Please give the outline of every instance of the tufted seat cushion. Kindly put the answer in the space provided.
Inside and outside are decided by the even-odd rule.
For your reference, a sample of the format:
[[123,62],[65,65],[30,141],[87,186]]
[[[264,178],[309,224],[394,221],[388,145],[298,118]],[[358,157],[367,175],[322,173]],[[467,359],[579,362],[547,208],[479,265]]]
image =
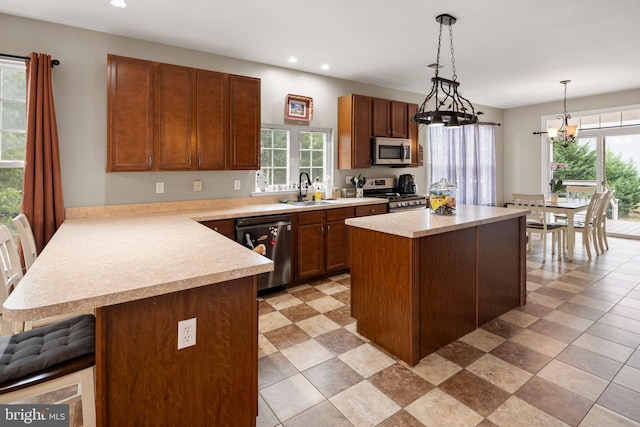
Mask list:
[[88,314],[67,319],[31,330],[16,334],[0,337],[0,384],[32,374],[55,365],[95,351],[95,319],[93,315]]

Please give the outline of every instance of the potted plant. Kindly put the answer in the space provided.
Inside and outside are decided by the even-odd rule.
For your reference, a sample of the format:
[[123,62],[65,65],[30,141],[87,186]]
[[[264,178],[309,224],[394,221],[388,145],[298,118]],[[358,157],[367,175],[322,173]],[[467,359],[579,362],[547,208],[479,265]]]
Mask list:
[[550,186],[550,197],[551,201],[557,201],[558,197],[558,193],[562,192],[564,189],[563,180],[553,176],[554,172],[558,169],[563,170],[568,170],[570,166],[566,163],[560,162],[551,162],[550,165],[551,175],[551,179],[549,184]]

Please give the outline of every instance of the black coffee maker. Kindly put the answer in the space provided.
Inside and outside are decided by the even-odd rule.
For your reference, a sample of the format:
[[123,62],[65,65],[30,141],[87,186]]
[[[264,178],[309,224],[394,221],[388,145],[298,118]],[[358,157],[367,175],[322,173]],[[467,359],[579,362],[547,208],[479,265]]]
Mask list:
[[403,174],[399,176],[396,191],[401,194],[416,194],[416,189],[415,176],[410,174]]

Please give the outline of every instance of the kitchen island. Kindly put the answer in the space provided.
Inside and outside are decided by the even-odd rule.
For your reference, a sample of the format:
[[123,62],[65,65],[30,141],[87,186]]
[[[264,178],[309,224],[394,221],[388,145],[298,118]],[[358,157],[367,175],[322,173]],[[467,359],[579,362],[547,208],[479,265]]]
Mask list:
[[525,304],[526,295],[525,244],[525,230],[526,210],[479,206],[459,205],[455,215],[434,215],[425,209],[368,217],[347,219],[345,223],[351,227],[351,303],[352,315],[357,321],[357,332],[412,366],[425,356],[461,337],[515,307]]

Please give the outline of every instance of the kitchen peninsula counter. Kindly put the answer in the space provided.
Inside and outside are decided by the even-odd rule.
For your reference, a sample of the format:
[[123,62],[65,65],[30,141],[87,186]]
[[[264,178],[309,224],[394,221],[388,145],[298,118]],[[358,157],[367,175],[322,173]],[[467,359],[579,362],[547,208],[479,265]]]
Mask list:
[[[204,226],[199,221],[306,211],[386,202],[379,199],[341,199],[330,205],[297,207],[278,203],[276,198],[240,198],[211,200],[77,208],[67,209],[65,221],[3,305],[3,319],[20,321],[79,312],[91,312],[96,314],[96,405],[98,426],[146,425],[255,426],[257,413],[257,286],[256,275],[273,270],[273,262]],[[178,321],[196,318],[196,345],[177,350]]]
[[433,215],[427,210],[415,210],[371,217],[347,219],[345,223],[351,227],[351,303],[352,315],[357,321],[358,332],[412,366],[425,356],[450,343],[515,307],[525,304],[526,277],[525,262],[525,230],[526,210],[478,206],[458,205],[456,215]]

